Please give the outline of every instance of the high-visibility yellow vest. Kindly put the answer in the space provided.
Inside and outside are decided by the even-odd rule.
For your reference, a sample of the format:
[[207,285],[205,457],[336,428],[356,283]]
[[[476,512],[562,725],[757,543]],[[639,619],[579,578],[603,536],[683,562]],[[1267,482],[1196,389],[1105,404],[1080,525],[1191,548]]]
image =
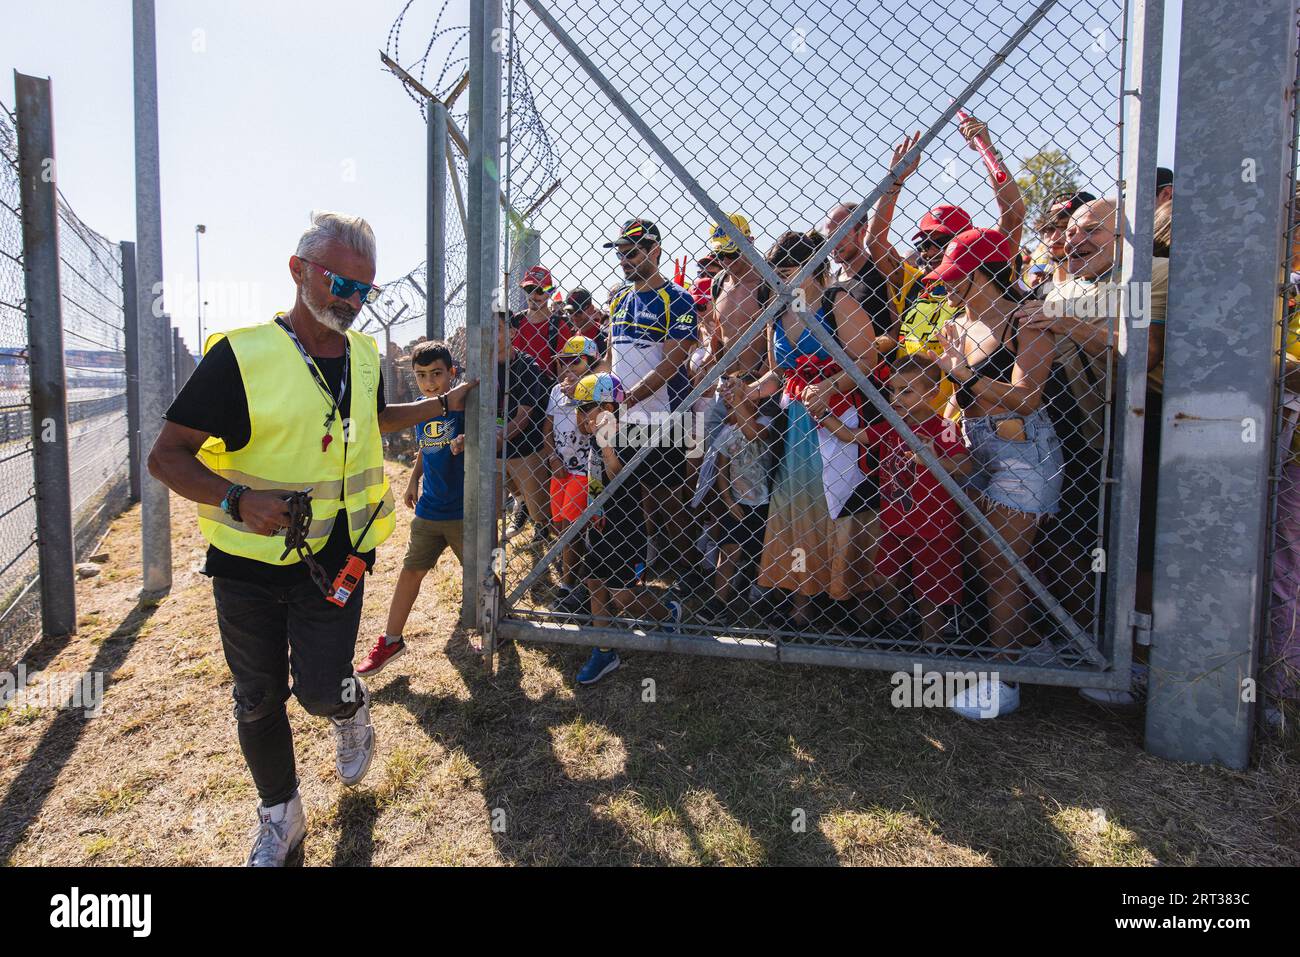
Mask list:
[[[352,545],[360,553],[383,543],[395,528],[395,505],[383,467],[382,440],[375,412],[381,363],[374,339],[359,332],[348,330],[351,357],[348,377],[350,418],[335,417],[328,430],[333,440],[321,451],[327,405],[295,343],[278,323],[270,322],[211,335],[205,344],[205,353],[224,335],[234,351],[248,403],[250,438],[245,447],[227,452],[223,439],[209,436],[197,456],[209,468],[232,483],[256,489],[311,490],[312,515],[306,543],[316,552],[327,542],[339,509],[346,511]],[[293,550],[282,559],[285,532],[270,536],[258,534],[232,519],[219,506],[199,505],[199,527],[207,541],[225,552],[276,565],[289,565],[301,560]],[[382,504],[363,541],[358,540],[373,510]]]

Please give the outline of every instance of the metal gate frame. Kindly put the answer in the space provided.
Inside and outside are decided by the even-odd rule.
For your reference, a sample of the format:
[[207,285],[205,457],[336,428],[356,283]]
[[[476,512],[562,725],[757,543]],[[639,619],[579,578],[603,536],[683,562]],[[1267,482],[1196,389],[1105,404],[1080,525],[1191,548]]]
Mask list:
[[[467,489],[466,519],[478,533],[467,544],[467,563],[478,569],[477,595],[466,595],[466,606],[478,608],[476,622],[483,634],[483,653],[492,667],[498,636],[516,640],[587,645],[893,671],[920,665],[962,666],[992,662],[1009,679],[1049,685],[1128,689],[1134,627],[1139,623],[1133,605],[1146,374],[1146,322],[1126,311],[1117,342],[1124,415],[1115,417],[1121,477],[1104,479],[1111,486],[1110,553],[1107,557],[1107,613],[1099,648],[1053,597],[828,332],[815,322],[806,326],[984,534],[991,539],[1042,606],[1054,617],[1070,641],[1059,652],[1073,652],[1084,661],[1078,667],[1018,665],[991,659],[996,650],[974,657],[812,646],[691,632],[689,623],[676,633],[559,623],[505,616],[627,476],[642,462],[671,423],[655,423],[647,441],[508,595],[503,594],[504,552],[496,543],[494,454],[467,457],[467,469],[479,479]],[[471,145],[469,303],[469,373],[481,382],[467,415],[474,424],[467,447],[494,448],[495,368],[488,332],[494,336],[485,277],[497,276],[496,202],[500,107],[500,8],[498,3],[474,4],[471,22],[470,133]],[[784,282],[539,0],[522,0],[692,196],[737,245],[776,294],[762,312],[716,363],[723,369],[792,302],[792,292],[868,214],[899,170],[911,163],[1059,1],[1043,0],[967,85],[789,283]],[[1122,148],[1124,224],[1121,273],[1124,285],[1150,281],[1154,181],[1139,170],[1154,170],[1158,115],[1163,0],[1134,0],[1134,57],[1139,87],[1124,88],[1130,65],[1121,52],[1121,92],[1128,97],[1127,146]],[[705,380],[677,404],[686,409],[712,386]]]

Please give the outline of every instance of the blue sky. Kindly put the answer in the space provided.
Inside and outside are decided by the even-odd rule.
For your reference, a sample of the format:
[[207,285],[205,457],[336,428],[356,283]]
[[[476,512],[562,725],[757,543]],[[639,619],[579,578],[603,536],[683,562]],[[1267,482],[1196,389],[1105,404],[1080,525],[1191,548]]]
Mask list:
[[[174,321],[194,346],[194,224],[203,222],[203,280],[214,284],[207,326],[224,328],[260,320],[292,301],[285,263],[311,208],[338,209],[367,215],[379,235],[380,279],[399,276],[424,259],[425,132],[417,108],[377,60],[403,0],[262,0],[158,0],[158,45],[165,271]],[[717,14],[757,5],[673,1],[650,7],[624,2],[628,17],[588,16],[602,2],[551,4],[582,45],[627,89],[632,100],[724,206],[745,208],[766,240],[781,228],[814,225],[830,199],[870,188],[897,134],[932,119],[1029,3],[979,0],[968,5],[910,0],[907,18],[859,14],[853,2],[775,3],[755,20]],[[11,70],[53,77],[59,185],[82,219],[114,240],[135,234],[130,0],[5,0],[0,61],[7,69],[0,99],[12,109]],[[534,22],[519,32],[536,99],[565,170],[564,182],[537,221],[561,285],[600,284],[612,276],[613,261],[595,247],[627,213],[653,213],[666,230],[668,253],[697,254],[703,247],[704,216],[581,78]],[[1053,15],[987,95],[977,96],[973,110],[990,122],[1008,160],[1064,135],[1089,179],[1109,183],[1112,141],[1096,130],[1105,90],[1078,71],[1045,80],[1110,30],[1117,0],[1094,0]],[[989,196],[977,157],[963,147],[953,127],[929,154],[898,216],[897,239],[925,206],[943,196],[960,199],[982,221]],[[405,61],[421,52],[442,0],[417,0],[402,36]],[[1162,162],[1172,147],[1173,77],[1166,73]],[[712,103],[723,104],[720,135],[701,129]],[[468,22],[468,0],[453,0],[445,20]],[[1053,130],[1052,115],[1075,117],[1074,131]],[[1077,102],[1055,100],[1059,89],[1076,91]],[[1181,3],[1169,10],[1174,42]]]

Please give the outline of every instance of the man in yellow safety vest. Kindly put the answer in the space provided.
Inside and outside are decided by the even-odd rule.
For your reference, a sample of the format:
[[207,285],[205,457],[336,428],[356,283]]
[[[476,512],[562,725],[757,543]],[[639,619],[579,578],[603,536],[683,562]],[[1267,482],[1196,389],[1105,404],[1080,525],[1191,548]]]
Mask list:
[[399,431],[446,412],[448,395],[398,405],[385,403],[379,352],[373,338],[349,328],[365,303],[378,298],[374,234],[363,218],[317,212],[288,262],[297,290],[293,308],[270,321],[210,335],[201,361],[164,416],[166,421],[148,459],[149,474],[180,495],[197,503],[199,529],[209,544],[204,572],[212,578],[218,625],[232,676],[239,742],[259,794],[258,827],[248,861],[249,866],[281,866],[300,851],[306,823],[298,793],[293,742],[285,704],[291,691],[308,713],[330,719],[336,736],[336,767],[345,785],[359,784],[372,762],[375,743],[365,687],[351,667],[362,609],[365,573],[374,565],[374,550],[395,528],[394,503],[384,471],[381,433]]

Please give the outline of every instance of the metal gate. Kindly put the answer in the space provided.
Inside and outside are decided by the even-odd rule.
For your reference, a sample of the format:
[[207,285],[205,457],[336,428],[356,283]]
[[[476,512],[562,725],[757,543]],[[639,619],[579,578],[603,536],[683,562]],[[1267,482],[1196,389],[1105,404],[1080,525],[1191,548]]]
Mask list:
[[[580,3],[473,4],[471,28],[468,363],[482,383],[469,408],[466,565],[483,572],[476,597],[488,656],[504,638],[887,670],[993,668],[1010,681],[1127,689],[1134,632],[1146,619],[1135,600],[1155,184],[1132,172],[1154,169],[1162,4],[972,2],[965,11],[923,0],[775,5]],[[515,294],[499,283],[545,265],[555,285],[614,305],[601,319],[613,371],[637,400],[622,407],[615,475],[592,436],[585,454],[603,460],[585,508],[546,534],[573,463],[547,457],[572,401],[572,378],[557,385],[500,353],[497,308]],[[1076,257],[1091,269],[1110,246],[1121,320],[1069,335],[1072,297],[1064,275],[1054,301],[1029,299],[1024,288],[1055,268],[1057,224],[1068,218]],[[501,221],[515,191],[532,194],[548,184],[512,181],[521,159],[498,151],[516,97],[526,97],[558,146],[561,182],[525,221]],[[546,236],[538,264],[508,261],[527,228]],[[710,298],[685,273],[712,268],[723,261]],[[607,583],[598,608],[580,594],[585,581]],[[497,509],[506,487],[529,519]],[[948,280],[938,296],[923,277],[937,268]],[[1115,220],[1084,198],[1113,200]],[[580,329],[582,312],[549,328]],[[557,413],[546,438],[544,405]],[[1127,71],[1128,22],[1136,34]],[[565,449],[583,445],[564,428]],[[504,457],[490,454],[504,431]]]

